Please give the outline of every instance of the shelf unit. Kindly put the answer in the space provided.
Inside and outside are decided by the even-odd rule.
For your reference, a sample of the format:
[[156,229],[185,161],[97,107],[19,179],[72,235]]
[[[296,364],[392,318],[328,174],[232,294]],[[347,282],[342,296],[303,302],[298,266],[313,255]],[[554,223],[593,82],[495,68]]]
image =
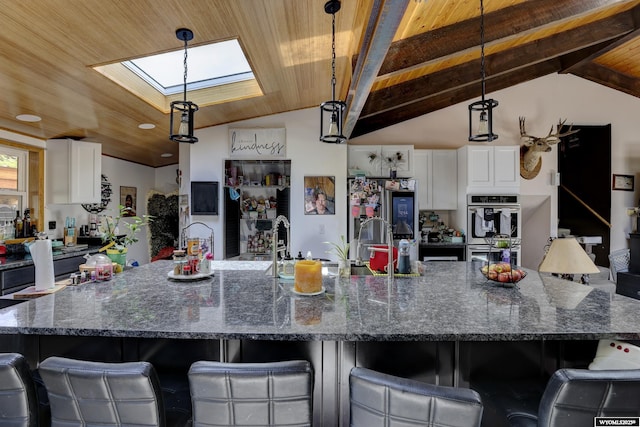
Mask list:
[[[224,259],[239,257],[243,259],[263,259],[271,256],[273,220],[281,214],[289,219],[291,160],[238,160],[225,160],[225,182],[224,203],[225,235]],[[282,226],[278,231],[281,240],[286,240],[286,232]]]

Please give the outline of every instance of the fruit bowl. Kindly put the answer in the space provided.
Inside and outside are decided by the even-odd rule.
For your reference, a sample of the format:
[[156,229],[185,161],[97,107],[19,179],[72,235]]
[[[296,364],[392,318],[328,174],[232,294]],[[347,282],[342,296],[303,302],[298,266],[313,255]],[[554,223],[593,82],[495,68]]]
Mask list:
[[505,286],[513,286],[525,277],[527,273],[523,270],[512,266],[508,263],[504,262],[499,262],[487,265],[484,265],[481,269],[482,274],[490,281],[497,282]]

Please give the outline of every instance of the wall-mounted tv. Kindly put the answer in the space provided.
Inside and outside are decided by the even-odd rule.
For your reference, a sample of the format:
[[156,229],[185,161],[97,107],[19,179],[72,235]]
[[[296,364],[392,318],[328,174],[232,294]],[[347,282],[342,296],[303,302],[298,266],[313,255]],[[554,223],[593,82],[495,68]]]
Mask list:
[[218,215],[219,195],[219,181],[191,181],[191,215]]

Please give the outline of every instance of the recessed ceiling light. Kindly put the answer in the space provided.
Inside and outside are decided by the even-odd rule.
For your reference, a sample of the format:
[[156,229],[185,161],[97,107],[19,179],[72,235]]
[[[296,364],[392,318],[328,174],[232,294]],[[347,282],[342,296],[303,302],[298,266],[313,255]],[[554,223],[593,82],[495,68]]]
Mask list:
[[143,123],[138,125],[138,127],[141,129],[152,129],[156,127],[154,124],[150,123]]
[[38,122],[42,120],[40,116],[28,114],[21,114],[17,116],[16,115],[16,119],[26,122]]
[[171,153],[163,153],[162,152],[161,157],[166,158],[171,157],[174,155]]

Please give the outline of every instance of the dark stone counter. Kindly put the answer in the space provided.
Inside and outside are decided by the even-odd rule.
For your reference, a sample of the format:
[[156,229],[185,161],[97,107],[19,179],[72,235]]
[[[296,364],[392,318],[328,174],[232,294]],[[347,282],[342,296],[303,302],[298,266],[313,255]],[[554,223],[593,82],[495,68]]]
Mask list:
[[[7,256],[0,256],[0,271],[8,270],[26,266],[33,266],[33,261],[31,255],[25,252],[16,252],[5,255]],[[53,261],[84,255],[88,253],[92,254],[97,253],[101,246],[90,246],[81,250],[66,248],[64,250],[56,249],[53,250]]]
[[346,280],[332,275],[331,267],[324,277],[325,293],[317,296],[299,296],[292,291],[293,283],[272,278],[264,273],[268,262],[215,261],[213,277],[198,281],[173,281],[168,279],[172,261],[158,261],[117,274],[111,281],[69,287],[57,293],[0,310],[0,334],[23,334],[113,337],[302,341],[517,341],[540,340],[596,340],[602,338],[638,339],[640,331],[640,301],[548,276],[542,278],[533,270],[514,288],[506,288],[485,279],[474,262],[425,262],[425,273],[422,277],[398,278],[391,282],[384,276],[353,276]]

